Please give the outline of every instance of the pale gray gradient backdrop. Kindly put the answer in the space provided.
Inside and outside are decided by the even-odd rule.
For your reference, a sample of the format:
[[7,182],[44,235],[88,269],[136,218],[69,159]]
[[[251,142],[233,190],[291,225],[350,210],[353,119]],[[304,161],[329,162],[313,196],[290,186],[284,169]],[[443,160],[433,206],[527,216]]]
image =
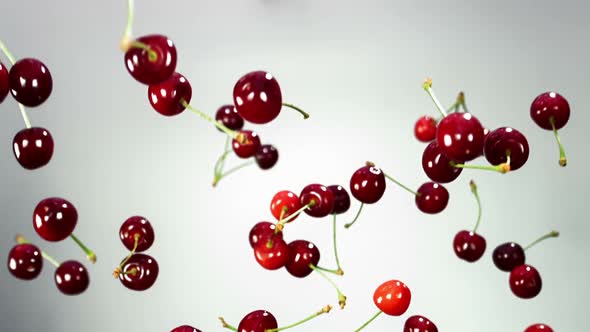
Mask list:
[[[400,331],[409,314],[423,314],[435,321],[441,331],[521,331],[534,322],[546,322],[561,332],[578,330],[586,325],[590,277],[587,209],[587,138],[590,103],[587,91],[588,69],[588,5],[583,1],[351,1],[273,0],[136,1],[135,34],[164,33],[175,41],[179,53],[178,70],[192,82],[194,105],[212,114],[220,105],[231,102],[234,81],[250,70],[268,69],[279,79],[285,100],[299,105],[312,114],[308,121],[286,108],[269,126],[247,126],[258,130],[263,140],[278,146],[281,161],[267,173],[252,167],[223,180],[215,190],[210,186],[213,165],[223,146],[224,136],[192,113],[165,119],[150,108],[145,87],[134,81],[126,71],[118,44],[126,21],[126,1],[5,1],[0,2],[0,35],[16,57],[32,56],[44,60],[54,76],[54,90],[49,101],[29,113],[34,125],[49,128],[57,145],[50,165],[32,173],[19,167],[11,152],[12,136],[24,127],[15,102],[9,98],[0,107],[0,226],[2,258],[7,256],[16,233],[22,233],[58,259],[85,259],[73,242],[47,243],[34,234],[31,218],[34,205],[47,196],[62,196],[76,205],[80,217],[76,232],[98,255],[97,265],[86,264],[91,274],[91,287],[81,296],[67,297],[57,291],[49,263],[39,278],[29,283],[14,279],[5,268],[0,269],[0,330],[8,332],[29,331],[167,331],[180,324],[191,324],[205,331],[223,331],[216,318],[221,314],[234,325],[250,311],[263,308],[273,312],[282,326],[293,322],[328,304],[336,304],[336,292],[317,275],[297,280],[283,270],[270,272],[257,265],[247,241],[248,230],[258,221],[270,220],[269,203],[274,193],[285,188],[297,192],[311,182],[348,185],[351,173],[370,159],[386,171],[415,189],[427,179],[419,164],[424,146],[413,138],[413,124],[420,115],[438,113],[420,85],[425,77],[432,76],[436,93],[447,106],[464,89],[470,110],[489,128],[511,125],[526,134],[531,148],[530,159],[521,170],[507,175],[468,171],[447,187],[452,195],[447,209],[436,217],[419,213],[411,196],[390,183],[380,203],[366,207],[360,221],[350,230],[339,229],[340,254],[346,276],[335,279],[349,299],[348,306],[300,327],[300,331],[353,331],[377,311],[372,301],[373,290],[386,279],[402,279],[412,290],[412,305],[402,318],[381,316],[366,331]],[[148,252],[161,264],[156,286],[145,292],[131,292],[111,277],[111,271],[127,253],[118,238],[119,225],[135,213],[149,218],[156,229],[156,242]],[[543,274],[543,291],[533,300],[519,300],[509,291],[508,274],[495,269],[490,256],[495,245],[512,240],[524,245],[552,229],[559,229],[563,236],[530,250],[528,260]],[[561,133],[571,163],[564,170],[557,165],[558,151],[551,133],[536,127],[529,116],[529,105],[536,94],[553,89],[567,97],[572,108],[570,121]],[[459,230],[472,228],[478,211],[467,182],[473,178],[478,182],[484,209],[480,231],[489,243],[484,257],[473,265],[457,259],[452,250],[452,239]],[[331,243],[331,219],[315,220],[303,215],[286,228],[287,240],[304,239],[317,243],[322,253],[321,266],[334,267]],[[354,202],[350,212],[340,219],[340,225],[350,220],[359,204]]]

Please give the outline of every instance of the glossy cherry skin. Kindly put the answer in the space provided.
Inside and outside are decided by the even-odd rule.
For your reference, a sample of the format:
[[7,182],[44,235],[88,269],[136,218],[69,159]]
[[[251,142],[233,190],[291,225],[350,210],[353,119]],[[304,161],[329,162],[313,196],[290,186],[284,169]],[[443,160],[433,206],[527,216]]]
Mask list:
[[418,195],[415,196],[415,203],[419,210],[425,213],[430,214],[434,214],[439,213],[445,209],[448,204],[449,198],[449,194],[446,188],[440,184],[431,182],[426,182],[419,187],[417,191]]
[[496,267],[501,270],[506,272],[510,272],[516,267],[525,263],[525,258],[526,258],[524,249],[518,244],[513,242],[509,242],[500,245],[495,248],[492,255],[493,261]]
[[[294,193],[288,190],[284,190],[276,193],[273,197],[271,201],[270,208],[272,214],[277,220],[281,220],[281,214],[283,219],[287,218],[292,214],[300,209],[301,205],[299,197]],[[290,222],[295,220],[298,216],[298,215],[289,221]]]
[[238,135],[243,135],[244,139],[243,143],[241,143],[235,139],[232,140],[232,147],[235,154],[240,158],[250,158],[256,154],[261,144],[260,138],[256,132],[248,130],[241,130]]
[[373,204],[380,200],[385,191],[386,185],[384,173],[380,168],[373,166],[364,166],[355,171],[351,177],[350,182],[350,189],[352,196],[356,198],[359,201],[365,204]]
[[279,156],[278,151],[273,145],[268,144],[264,145],[261,145],[258,149],[254,156],[257,164],[261,169],[266,170],[271,168],[277,163]]
[[523,332],[553,332],[553,329],[547,325],[545,324],[535,324],[525,328],[527,329]]
[[414,134],[417,139],[422,142],[426,143],[430,142],[434,140],[436,136],[437,123],[435,119],[429,116],[421,116],[416,122],[414,128]]
[[30,170],[34,170],[42,167],[48,164],[52,157],[54,149],[54,141],[49,131],[44,128],[38,127],[24,128],[16,134],[13,140],[13,152],[16,159],[23,168]]
[[0,103],[2,103],[8,94],[10,86],[9,77],[9,73],[6,67],[0,61]]
[[146,45],[152,51],[156,52],[156,59],[150,59],[148,50],[136,47],[129,48],[125,54],[125,62],[128,72],[139,82],[148,85],[158,84],[167,80],[175,72],[177,60],[177,52],[174,43],[164,35],[147,35],[137,39],[137,41]]
[[388,315],[395,316],[400,316],[404,314],[410,305],[411,297],[410,289],[402,282],[398,280],[391,280],[383,283],[376,289],[373,296],[373,300],[376,306],[383,312]]
[[143,252],[151,247],[155,239],[155,234],[152,225],[148,220],[141,216],[131,216],[121,225],[119,233],[120,237],[123,244],[128,250],[132,251],[135,245],[135,235],[139,236],[137,247],[135,252]]
[[432,181],[439,183],[448,183],[454,181],[461,173],[463,169],[461,168],[451,166],[451,162],[462,163],[458,161],[454,161],[448,158],[443,154],[441,152],[436,141],[433,141],[428,144],[423,153],[422,158],[422,166],[425,173]]
[[304,240],[296,240],[288,244],[289,250],[289,259],[285,266],[288,272],[295,277],[302,278],[308,276],[313,270],[309,265],[317,266],[320,259],[320,253],[318,248],[311,242]]
[[265,332],[270,329],[274,329],[278,327],[278,324],[275,318],[270,312],[263,310],[257,310],[250,313],[243,318],[240,322],[237,329],[238,332]]
[[25,58],[16,62],[11,68],[9,72],[10,89],[11,93],[16,100],[23,105],[29,107],[35,107],[40,105],[46,101],[51,94],[53,83],[51,74],[48,68],[39,60],[32,58]]
[[484,253],[486,248],[486,242],[484,238],[480,235],[476,233],[464,230],[457,233],[454,239],[453,243],[453,247],[456,254],[459,258],[464,260],[468,262],[474,262],[480,259]]
[[234,86],[233,94],[234,104],[241,117],[247,121],[258,124],[265,124],[275,119],[281,111],[282,105],[282,96],[280,87],[277,81],[270,73],[263,71],[253,71],[241,77]]
[[351,202],[350,200],[350,196],[344,187],[337,185],[331,185],[327,187],[332,193],[334,197],[333,211],[330,213],[335,215],[342,214],[348,211],[350,207]]
[[553,118],[555,127],[556,130],[560,129],[566,125],[570,116],[570,108],[569,104],[565,98],[556,92],[544,92],[535,98],[530,107],[530,115],[534,122],[540,127],[547,130],[552,130],[552,126],[549,119]]
[[435,324],[427,318],[423,316],[417,315],[409,317],[406,321],[404,325],[403,332],[439,332]]
[[188,325],[182,325],[171,330],[170,332],[200,332],[202,331],[198,329]]
[[150,103],[155,110],[162,115],[170,117],[182,113],[186,108],[181,104],[181,100],[190,103],[192,93],[192,89],[189,81],[182,75],[175,72],[166,80],[162,82],[150,85],[148,89],[148,98]]
[[8,260],[7,265],[10,272],[14,277],[25,280],[31,280],[36,278],[41,272],[43,265],[43,260],[41,252],[34,244],[25,243],[15,245],[11,250],[8,256]]
[[249,234],[249,243],[253,249],[259,244],[265,244],[272,238],[277,238],[281,240],[283,239],[283,232],[275,232],[276,227],[275,224],[266,221],[262,221],[254,225]]
[[119,276],[120,282],[126,287],[132,290],[139,291],[143,291],[148,289],[153,286],[158,276],[159,268],[157,261],[152,257],[148,255],[140,253],[137,253],[132,255],[128,261],[122,266],[122,272]]
[[270,270],[276,270],[282,268],[288,262],[289,258],[289,248],[285,241],[280,237],[274,237],[270,243],[270,249],[267,241],[263,241],[257,244],[254,248],[254,254],[257,261],[263,268]]
[[310,216],[317,218],[321,218],[327,216],[332,212],[334,205],[334,197],[332,193],[328,188],[323,185],[319,184],[311,184],[305,187],[304,187],[299,196],[301,206],[305,206],[313,201],[313,205],[303,211]]
[[539,273],[535,267],[525,264],[523,264],[513,269],[510,274],[509,281],[510,287],[512,291],[517,297],[525,299],[530,299],[536,297],[540,293],[542,286],[542,281]]
[[453,113],[448,115],[440,121],[437,130],[436,138],[440,151],[448,158],[452,160],[470,161],[478,157],[482,154],[484,138],[484,131],[482,125],[476,117],[469,113]]
[[43,200],[38,203],[34,211],[33,218],[33,225],[38,235],[48,241],[55,242],[63,240],[68,237],[72,233],[76,226],[78,218],[77,211],[73,204],[63,198],[51,197]]
[[70,260],[62,263],[56,270],[54,275],[56,286],[63,294],[70,295],[77,295],[85,291],[89,285],[89,276],[87,270],[84,265],[77,261]]
[[244,125],[244,120],[239,114],[233,105],[222,105],[217,111],[215,117],[216,121],[220,122],[230,130],[241,130]]
[[529,147],[528,142],[525,136],[517,130],[510,127],[501,127],[489,133],[484,141],[484,153],[485,157],[490,164],[495,165],[507,162],[507,155],[510,155],[510,170],[516,170],[523,166],[528,159],[529,153]]

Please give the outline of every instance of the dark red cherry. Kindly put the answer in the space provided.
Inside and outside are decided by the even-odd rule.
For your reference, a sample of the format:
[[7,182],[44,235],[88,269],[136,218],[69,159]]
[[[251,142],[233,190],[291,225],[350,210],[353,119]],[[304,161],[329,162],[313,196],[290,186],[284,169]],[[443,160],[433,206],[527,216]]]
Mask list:
[[510,287],[513,293],[519,298],[528,299],[536,297],[540,293],[542,286],[542,281],[539,272],[532,266],[524,264],[513,269],[510,274],[509,281]]
[[253,71],[241,77],[234,86],[233,94],[234,104],[241,117],[247,121],[258,124],[265,124],[275,119],[281,111],[282,105],[282,96],[279,84],[275,78],[270,73],[263,71]]
[[437,130],[436,139],[440,150],[448,159],[459,161],[470,161],[480,156],[483,150],[484,133],[482,125],[477,118],[470,113],[464,112],[459,113],[453,113],[448,115],[440,121]]
[[373,165],[369,165],[360,168],[353,173],[350,180],[350,189],[352,196],[361,202],[367,204],[371,204],[380,200],[384,193],[386,186],[385,177],[383,171],[379,168]]
[[270,329],[274,329],[278,327],[278,324],[275,318],[270,312],[263,310],[257,310],[250,313],[243,318],[240,322],[237,329],[238,332],[265,332]]
[[525,164],[529,155],[529,147],[528,142],[524,135],[517,130],[510,127],[501,127],[489,133],[484,141],[484,153],[485,157],[490,164],[495,165],[506,163],[508,159],[507,156],[510,155],[510,170],[517,170]]
[[0,103],[2,103],[8,94],[10,86],[9,77],[9,73],[6,67],[0,61]]
[[436,135],[437,124],[435,119],[429,116],[422,116],[416,121],[414,129],[414,134],[416,138],[420,141],[425,143],[433,141],[435,139]]
[[492,255],[493,261],[496,267],[501,270],[506,272],[510,272],[516,267],[525,263],[525,252],[523,248],[518,244],[513,242],[509,242],[500,245],[495,248]]
[[[288,190],[280,191],[274,195],[271,201],[270,208],[272,215],[278,220],[284,219],[288,217],[292,214],[300,209],[301,205],[299,197],[294,193]],[[290,222],[295,220],[298,216],[298,215],[289,221]]]
[[269,144],[261,145],[255,155],[255,160],[257,164],[261,169],[266,170],[271,168],[275,165],[278,160],[279,156],[278,151],[275,147]]
[[143,291],[148,289],[153,286],[158,276],[159,268],[157,261],[152,257],[148,255],[140,253],[137,253],[132,255],[122,268],[122,272],[119,276],[120,282],[126,287],[132,290],[139,291]]
[[119,235],[123,244],[128,250],[132,251],[135,245],[135,239],[136,235],[139,236],[138,244],[135,252],[141,252],[150,248],[154,242],[155,234],[151,223],[143,217],[139,216],[133,216],[129,218],[121,225]]
[[313,270],[309,265],[317,266],[320,259],[320,253],[318,248],[311,242],[304,240],[296,240],[288,244],[289,250],[289,259],[285,266],[288,272],[295,277],[302,278],[308,276]]
[[33,218],[33,225],[38,235],[48,241],[54,242],[63,240],[71,234],[76,226],[78,217],[77,211],[73,204],[63,198],[51,197],[43,200],[38,203],[34,211]]
[[[168,79],[175,72],[177,60],[177,54],[175,46],[173,42],[165,36],[161,35],[149,35],[138,38],[136,41],[145,45],[150,51],[140,47],[133,46],[126,51],[124,59],[128,72],[139,82],[148,85],[158,84]],[[155,58],[149,55],[155,55]]]
[[43,260],[41,252],[34,244],[25,243],[15,245],[11,250],[8,256],[7,266],[11,274],[17,278],[25,280],[31,280],[37,277],[41,272],[43,265]]
[[281,235],[281,237],[273,237],[272,241],[263,241],[258,243],[254,248],[254,254],[257,261],[260,265],[266,269],[271,270],[275,270],[279,269],[284,266],[287,262],[289,258],[289,248],[285,241],[283,240]]
[[540,127],[547,130],[552,130],[550,119],[553,118],[555,129],[560,129],[565,126],[569,119],[570,115],[570,108],[569,104],[565,98],[556,92],[545,92],[536,97],[532,103],[530,109],[530,115],[534,122]]
[[77,295],[85,291],[89,285],[89,277],[86,267],[79,262],[71,260],[62,263],[56,270],[54,275],[57,288],[64,294],[69,295]]
[[547,325],[545,324],[535,324],[530,326],[523,332],[553,332],[553,329]]
[[422,166],[425,173],[432,181],[440,183],[448,183],[454,181],[461,173],[463,169],[461,168],[451,166],[451,162],[462,163],[458,161],[454,161],[448,158],[443,154],[441,152],[436,141],[433,141],[428,144],[423,153],[422,160]]
[[427,318],[419,315],[415,315],[408,318],[405,323],[403,330],[403,332],[439,332],[435,324]]
[[232,147],[234,152],[238,157],[243,158],[249,158],[255,155],[259,148],[261,144],[260,138],[256,132],[248,130],[240,130],[237,135],[242,135],[243,139],[242,143],[236,139],[232,139]]
[[313,205],[304,210],[307,215],[318,218],[324,217],[328,215],[332,212],[334,205],[334,197],[332,193],[328,188],[323,185],[319,184],[311,184],[305,187],[304,187],[299,196],[301,207],[311,203],[313,200]]
[[149,86],[148,91],[148,98],[150,103],[155,110],[162,115],[167,116],[173,116],[182,113],[185,109],[181,102],[184,101],[189,104],[190,102],[192,94],[192,89],[189,81],[182,75],[175,72],[166,80]]
[[426,182],[419,187],[417,191],[418,195],[415,196],[415,202],[419,210],[425,213],[430,214],[434,214],[439,213],[445,209],[448,203],[449,198],[449,194],[446,188],[440,184],[431,182]]
[[31,128],[26,128],[18,132],[13,139],[13,152],[16,159],[23,168],[30,170],[38,169],[48,164],[52,157],[54,149],[54,141],[49,131],[40,127],[33,127]]
[[202,331],[198,329],[188,325],[182,325],[171,330],[171,332],[200,332]]
[[[241,130],[244,125],[244,121],[242,117],[238,113],[234,106],[235,105],[223,105],[217,110],[216,114],[215,119],[220,122],[230,130]],[[216,128],[220,131],[222,129]]]
[[265,244],[272,238],[276,238],[283,239],[283,233],[281,232],[275,233],[276,226],[272,223],[263,221],[254,225],[249,234],[249,242],[252,248],[254,248],[259,244]]
[[331,214],[337,215],[347,212],[350,207],[351,202],[350,197],[348,193],[345,188],[339,185],[332,185],[327,187],[332,193],[334,197],[334,205]]
[[486,242],[484,238],[480,235],[476,233],[464,230],[457,233],[454,239],[453,243],[453,247],[456,254],[459,258],[464,260],[468,262],[474,262],[480,259],[484,253],[486,248]]
[[9,72],[10,86],[11,93],[18,102],[28,107],[35,107],[40,105],[48,99],[52,91],[52,77],[48,68],[39,60],[32,58],[25,58],[16,62],[11,68]]

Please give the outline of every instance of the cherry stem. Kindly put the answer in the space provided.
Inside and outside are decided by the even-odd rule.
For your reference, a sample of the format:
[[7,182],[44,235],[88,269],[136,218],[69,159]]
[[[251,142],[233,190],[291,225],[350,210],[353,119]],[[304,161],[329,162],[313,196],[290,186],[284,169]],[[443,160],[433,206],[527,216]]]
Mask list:
[[220,174],[215,178],[213,182],[213,186],[216,186],[219,181],[223,178],[240,169],[251,165],[254,164],[255,161],[249,161],[244,163],[243,163],[229,170],[222,174]]
[[379,311],[365,323],[360,327],[353,332],[356,332],[361,331],[363,329],[368,325],[380,315],[382,314],[382,311]]
[[[313,207],[316,203],[316,201],[312,199],[311,201],[296,211],[292,214],[291,214],[286,218],[280,218],[280,219],[275,227],[275,234],[283,230],[285,224],[287,223],[296,217],[305,210],[310,207]],[[281,215],[282,217],[283,213],[283,211]]]
[[128,0],[127,3],[127,22],[124,34],[121,40],[120,45],[121,50],[126,51],[130,48],[130,45],[132,36],[132,32],[134,12],[134,1],[132,0]]
[[15,57],[12,55],[4,43],[0,40],[0,48],[7,58],[8,58],[12,65],[14,65],[16,61]]
[[125,272],[122,272],[123,275],[127,275],[131,274],[132,275],[136,275],[138,271],[135,267],[130,270]]
[[95,263],[96,263],[97,258],[94,252],[83,244],[74,234],[75,233],[71,233],[70,236],[78,245],[85,253],[87,255],[87,259],[94,264]]
[[286,103],[282,103],[283,106],[290,108],[297,111],[298,112],[303,115],[304,119],[310,118],[309,117],[310,115],[306,112],[304,111],[300,108],[292,104]]
[[215,166],[214,167],[214,179],[212,185],[215,186],[221,177],[221,175],[223,171],[225,160],[228,155],[232,150],[228,148],[230,139],[229,136],[226,136],[224,151],[220,156],[216,162]]
[[346,304],[346,297],[341,291],[331,278],[328,277],[319,267],[315,266],[312,264],[310,264],[309,267],[318,273],[332,285],[337,292],[338,294],[338,303],[341,309],[345,309],[344,308]]
[[[26,128],[30,129],[32,127],[31,122],[28,116],[24,106],[20,103],[17,102],[18,105],[24,122],[26,127]],[[16,61],[15,57],[12,55],[4,43],[0,40],[0,48],[7,58],[8,58],[12,65],[14,65]]]
[[559,232],[554,230],[547,234],[539,238],[528,245],[524,248],[525,251],[529,249],[539,243],[547,239],[552,238],[559,237],[560,233]]
[[360,215],[364,205],[362,202],[353,220],[343,226],[347,229],[351,227],[358,219]]
[[385,173],[384,174],[385,177],[399,186],[415,196],[420,196],[421,194],[413,190],[396,180],[392,177]]
[[127,257],[117,266],[113,272],[113,276],[116,278],[119,278],[119,276],[122,272],[123,267],[133,255],[137,249],[140,237],[140,235],[135,233],[134,238],[134,246],[133,248]]
[[469,111],[466,105],[465,101],[465,97],[464,92],[460,91],[459,94],[458,94],[456,103],[462,107],[464,111],[465,112],[469,113]]
[[428,77],[423,84],[423,88],[428,94],[443,117],[443,118],[447,116],[446,112],[445,112],[444,108],[440,102],[436,97],[433,90],[432,89],[432,79]]
[[[41,251],[41,254],[43,258],[44,258],[57,268],[61,265],[53,258],[49,255],[43,251]],[[26,239],[23,235],[19,234],[18,234],[15,239],[18,244],[30,244],[30,242],[26,240]]]
[[337,239],[336,232],[337,232],[336,227],[336,219],[337,215],[335,213],[333,216],[333,241],[334,253],[337,266],[336,274],[339,275],[344,275],[344,272],[341,267],[338,255],[337,248],[337,242],[336,237]]
[[320,266],[316,266],[316,268],[325,272],[340,276],[343,275],[339,270],[335,269],[330,269],[324,268]]
[[554,117],[550,117],[549,120],[552,127],[552,129],[558,145],[560,154],[559,163],[560,166],[565,167],[567,164],[567,159],[566,157],[564,148],[560,140],[557,129],[555,127],[555,122]]
[[187,109],[200,116],[207,121],[213,124],[218,128],[228,135],[230,138],[238,140],[240,143],[244,143],[244,137],[240,138],[238,133],[228,128],[220,122],[215,120],[211,117],[205,113],[195,108],[188,103],[183,99],[179,103]]
[[510,171],[510,156],[507,156],[507,162],[499,164],[494,166],[480,165],[472,165],[457,163],[453,161],[449,161],[449,165],[456,168],[462,168],[473,169],[486,170],[498,172],[502,174],[504,174]]
[[476,184],[475,184],[474,180],[470,180],[469,184],[472,192],[476,199],[478,207],[478,212],[477,221],[473,231],[475,234],[480,224],[482,213],[482,207]]
[[229,329],[237,332],[237,328],[227,323],[223,317],[218,317],[221,323],[223,328]]
[[149,45],[146,44],[136,40],[128,42],[127,47],[130,48],[136,48],[144,50],[149,53],[148,54],[148,59],[150,62],[154,62],[158,60],[158,55],[155,51],[151,49]]
[[323,314],[328,313],[331,311],[332,307],[333,306],[327,305],[321,309],[310,316],[298,322],[282,327],[280,327],[272,329],[266,329],[265,332],[276,332],[289,329],[298,326],[319,316]]

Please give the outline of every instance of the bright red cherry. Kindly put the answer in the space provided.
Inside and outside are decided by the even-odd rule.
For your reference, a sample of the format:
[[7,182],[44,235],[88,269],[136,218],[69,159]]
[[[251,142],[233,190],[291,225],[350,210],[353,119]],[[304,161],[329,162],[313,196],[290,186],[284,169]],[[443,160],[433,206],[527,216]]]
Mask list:
[[253,249],[259,244],[265,244],[272,238],[277,238],[283,240],[283,232],[275,232],[276,225],[269,222],[263,221],[254,225],[249,234],[249,243]]
[[485,238],[480,235],[476,233],[464,230],[457,233],[454,239],[453,243],[453,247],[456,254],[459,258],[464,260],[468,262],[474,262],[480,259],[484,253],[486,248],[486,243]]
[[265,145],[261,145],[258,150],[254,156],[257,164],[261,169],[266,170],[271,168],[275,165],[278,160],[279,156],[278,151],[273,145],[267,144]]
[[301,206],[305,206],[311,204],[304,212],[310,216],[318,218],[324,217],[328,215],[332,212],[334,205],[334,197],[332,193],[328,188],[323,185],[319,184],[311,184],[305,187],[304,187],[299,196],[300,200]]
[[10,85],[9,78],[9,73],[6,67],[0,61],[0,103],[2,103],[8,94]]
[[376,306],[383,312],[392,316],[400,316],[406,312],[410,304],[411,298],[411,293],[409,288],[402,282],[398,280],[391,280],[383,283],[376,289],[373,296],[373,300]]
[[30,170],[38,169],[48,164],[52,157],[54,149],[54,141],[49,131],[40,127],[33,127],[31,128],[26,128],[18,132],[13,139],[13,152],[16,159],[23,168]]
[[[274,195],[271,201],[270,208],[272,215],[278,220],[284,219],[288,217],[292,214],[300,209],[301,205],[299,197],[294,193],[290,191],[284,190],[280,191]],[[298,215],[292,218],[289,222],[291,222],[296,219]]]
[[524,249],[519,244],[512,242],[508,242],[500,245],[495,248],[492,255],[493,261],[496,267],[501,270],[506,272],[510,272],[516,267],[525,263],[525,258],[526,258]]
[[524,264],[513,269],[510,274],[509,281],[510,287],[513,293],[519,298],[528,299],[536,297],[540,293],[542,286],[542,281],[539,272],[532,266]]
[[256,245],[254,249],[254,254],[257,261],[263,268],[270,270],[275,270],[279,269],[284,266],[288,262],[289,258],[289,248],[285,241],[280,237],[274,237],[271,242],[265,241],[261,242]]
[[38,203],[34,211],[33,218],[33,225],[38,235],[48,241],[54,242],[63,240],[69,236],[73,231],[77,223],[78,216],[77,211],[73,204],[63,198],[51,197],[43,200]]
[[10,86],[11,93],[16,100],[23,105],[29,107],[35,107],[40,105],[48,99],[52,91],[52,77],[48,68],[39,60],[32,58],[25,58],[16,62],[11,68],[9,72]]
[[149,86],[148,91],[148,98],[150,103],[155,110],[162,115],[167,116],[172,116],[177,115],[183,112],[186,108],[180,103],[183,101],[190,103],[192,92],[191,86],[188,80],[182,75],[175,72],[166,80]]
[[175,46],[173,42],[165,36],[161,35],[149,35],[138,38],[136,41],[146,47],[133,46],[126,51],[124,59],[128,72],[139,82],[148,85],[158,84],[168,79],[175,72],[177,60],[177,54]]
[[416,122],[414,128],[414,134],[417,139],[422,142],[426,143],[430,142],[434,140],[436,136],[437,123],[435,119],[429,116],[421,116]]
[[332,185],[327,187],[332,193],[334,197],[334,206],[331,214],[337,215],[347,212],[350,207],[351,202],[350,197],[348,193],[345,188],[339,185]]
[[379,168],[373,165],[368,165],[358,169],[358,170],[353,173],[350,180],[350,190],[352,195],[361,202],[367,204],[371,204],[380,200],[384,193],[386,186],[385,177],[383,171]]
[[282,105],[282,96],[279,84],[275,78],[270,73],[263,71],[253,71],[241,77],[234,86],[233,94],[234,104],[241,117],[247,121],[258,124],[265,124],[275,119],[281,111]]
[[302,278],[308,276],[313,270],[309,265],[317,266],[320,259],[320,253],[318,248],[311,242],[304,240],[296,240],[288,244],[289,250],[289,259],[285,266],[288,272],[295,277]]
[[[217,110],[216,114],[215,119],[220,122],[226,127],[231,130],[241,130],[244,125],[244,120],[238,113],[234,106],[235,105],[223,105]],[[218,128],[219,132],[221,130]]]
[[433,181],[439,183],[448,183],[454,181],[461,173],[463,169],[461,168],[451,166],[451,162],[462,163],[458,161],[454,161],[448,158],[443,154],[441,152],[436,141],[433,141],[428,144],[423,153],[422,160],[422,167],[427,176]]
[[31,280],[36,278],[41,272],[43,265],[43,260],[41,252],[35,245],[27,243],[15,245],[11,250],[8,256],[7,266],[11,274],[17,278],[25,280]]
[[56,270],[54,275],[56,286],[63,294],[70,295],[77,295],[85,291],[89,285],[89,276],[86,268],[81,263],[71,260],[62,263]]
[[523,332],[553,332],[553,329],[547,325],[545,324],[535,324],[525,328],[527,329]]
[[493,165],[499,165],[507,162],[509,157],[510,170],[517,170],[525,164],[529,155],[529,147],[528,142],[524,135],[517,130],[510,127],[501,127],[489,133],[484,142],[484,154],[488,162]]
[[547,130],[552,130],[551,119],[553,119],[554,125],[556,130],[560,129],[566,125],[570,116],[570,106],[566,99],[561,95],[555,92],[544,92],[535,98],[530,107],[530,115],[534,122],[540,127]]
[[171,330],[170,332],[200,332],[202,331],[198,329],[188,325],[182,325]]
[[232,139],[232,147],[234,152],[238,157],[243,158],[249,158],[255,155],[259,148],[261,144],[260,138],[256,132],[248,130],[240,130],[237,135],[242,135],[243,139],[242,143],[236,139]]
[[143,291],[148,289],[153,286],[158,276],[159,268],[157,261],[152,257],[148,255],[140,253],[137,253],[132,255],[126,263],[122,266],[122,271],[119,275],[119,280],[124,286],[132,290],[139,291]]
[[154,241],[155,237],[153,228],[150,222],[142,216],[132,216],[125,221],[121,226],[119,232],[120,238],[123,244],[128,250],[132,251],[135,246],[135,237],[139,236],[135,252],[142,252],[150,248]]
[[435,324],[427,318],[423,316],[417,315],[409,317],[406,321],[404,325],[403,332],[439,332]]
[[257,310],[250,313],[243,318],[240,322],[237,329],[238,332],[265,332],[268,330],[277,328],[278,324],[274,316],[269,312],[265,310]]
[[481,155],[483,148],[484,134],[482,125],[477,118],[470,113],[453,113],[448,115],[439,122],[436,138],[440,150],[448,159],[459,161],[470,161]]
[[449,198],[449,194],[446,188],[440,184],[432,182],[426,182],[420,186],[415,197],[415,202],[420,211],[430,214],[435,214],[440,212],[444,210],[448,203]]

